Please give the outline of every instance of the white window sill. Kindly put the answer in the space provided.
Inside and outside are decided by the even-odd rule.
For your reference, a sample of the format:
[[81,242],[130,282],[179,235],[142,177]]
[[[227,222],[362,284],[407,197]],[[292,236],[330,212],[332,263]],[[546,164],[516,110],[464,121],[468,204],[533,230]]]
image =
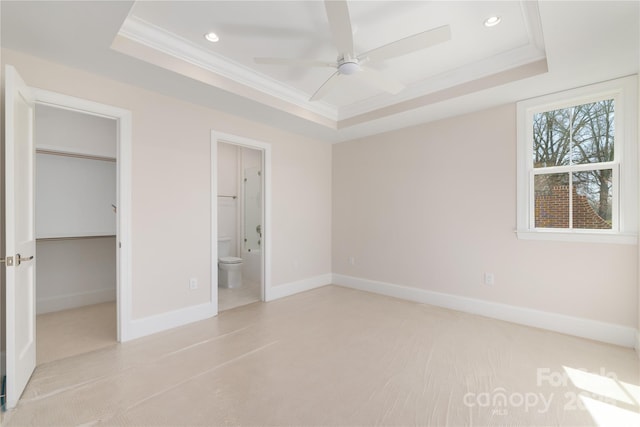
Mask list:
[[637,233],[616,233],[596,232],[574,231],[535,230],[516,230],[517,238],[523,240],[540,240],[553,241],[576,242],[605,243],[638,245],[638,237]]

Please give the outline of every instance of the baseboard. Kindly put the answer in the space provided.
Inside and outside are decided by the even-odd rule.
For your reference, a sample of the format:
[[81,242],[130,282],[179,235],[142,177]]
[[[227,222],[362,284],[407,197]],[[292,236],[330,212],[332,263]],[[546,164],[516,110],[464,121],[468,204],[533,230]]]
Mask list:
[[67,294],[54,297],[39,299],[36,302],[36,313],[41,314],[80,307],[88,305],[96,304],[113,301],[116,301],[116,288],[110,288],[108,289],[101,289],[93,291],[80,292],[71,294]]
[[312,277],[298,281],[271,287],[265,295],[265,301],[271,301],[288,296],[320,287],[328,285],[332,283],[333,275],[330,273]]
[[[123,342],[149,335],[166,330],[209,318],[217,314],[217,307],[210,303],[206,303],[195,306],[130,321],[127,328],[127,336],[122,338]],[[299,281],[272,287],[268,291],[265,299],[269,301],[330,284],[332,279],[332,274],[324,274],[326,275],[317,276]]]
[[211,303],[202,304],[147,317],[130,321],[127,328],[127,336],[120,339],[124,342],[188,324],[194,322],[211,318],[217,314],[217,307]]
[[417,302],[424,303],[511,322],[609,343],[632,348],[639,348],[638,333],[634,328],[608,323],[509,305],[403,286],[338,274],[333,274],[333,283],[337,285]]

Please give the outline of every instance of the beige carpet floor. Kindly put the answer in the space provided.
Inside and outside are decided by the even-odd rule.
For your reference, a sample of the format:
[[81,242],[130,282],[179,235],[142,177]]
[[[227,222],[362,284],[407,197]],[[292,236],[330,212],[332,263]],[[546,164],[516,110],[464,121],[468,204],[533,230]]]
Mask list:
[[253,304],[223,312],[217,317],[144,338],[39,365],[17,408],[7,414],[6,426],[224,426],[228,425],[267,426],[457,426],[512,425],[611,426],[640,425],[640,378],[638,358],[634,350],[430,306],[333,286],[328,286],[272,302]]
[[116,344],[116,328],[117,322],[115,301],[101,304],[92,305],[61,311],[37,315],[36,320],[36,355],[37,365],[85,353]]

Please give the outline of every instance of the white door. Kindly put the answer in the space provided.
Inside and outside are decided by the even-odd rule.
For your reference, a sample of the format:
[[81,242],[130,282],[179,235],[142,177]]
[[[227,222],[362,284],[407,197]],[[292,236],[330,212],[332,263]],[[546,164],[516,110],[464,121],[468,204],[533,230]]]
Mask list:
[[36,359],[35,334],[35,226],[34,203],[34,161],[35,153],[33,143],[34,109],[34,100],[29,89],[13,67],[7,66],[5,72],[5,193],[6,249],[5,247],[6,300],[6,401],[9,408],[15,407],[35,367]]

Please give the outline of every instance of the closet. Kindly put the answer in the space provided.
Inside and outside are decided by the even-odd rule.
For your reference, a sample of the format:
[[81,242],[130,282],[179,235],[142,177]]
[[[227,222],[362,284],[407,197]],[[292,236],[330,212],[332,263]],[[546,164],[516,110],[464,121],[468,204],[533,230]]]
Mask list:
[[36,179],[35,213],[36,229],[36,311],[38,315],[57,312],[95,304],[116,301],[117,267],[116,263],[117,157],[117,122],[111,119],[44,105],[37,105],[35,113]]

